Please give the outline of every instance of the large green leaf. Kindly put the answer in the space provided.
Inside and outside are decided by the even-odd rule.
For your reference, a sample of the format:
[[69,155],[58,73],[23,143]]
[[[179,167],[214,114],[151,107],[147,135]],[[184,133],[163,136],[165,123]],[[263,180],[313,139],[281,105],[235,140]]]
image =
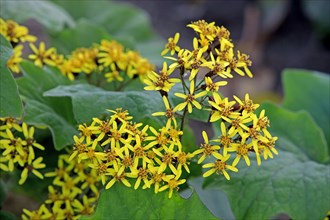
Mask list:
[[271,122],[271,126],[270,130],[273,135],[279,137],[280,144],[278,144],[278,148],[283,151],[288,151],[295,154],[296,157],[303,160],[311,160],[320,163],[326,163],[329,159],[329,154],[324,135],[322,131],[318,126],[310,115],[306,111],[293,112],[280,107],[277,107],[269,103],[265,103],[261,108],[265,108],[268,117]]
[[163,103],[160,95],[155,92],[139,91],[131,91],[119,92],[107,91],[100,89],[100,88],[85,84],[78,84],[80,85],[64,86],[60,86],[45,93],[44,96],[59,97],[66,96],[71,97],[72,101],[73,109],[76,120],[80,123],[87,122],[91,120],[94,117],[100,116],[107,109],[112,109],[121,108],[129,111],[132,116],[134,121],[141,122],[152,125],[157,127],[165,125],[164,117],[154,117],[150,114],[160,111],[163,111]]
[[55,4],[49,1],[40,1],[15,0],[11,1],[0,1],[1,15],[4,19],[12,19],[17,22],[21,23],[29,19],[34,19],[39,22],[43,25],[51,32],[58,32],[62,30],[66,26],[74,26],[74,22],[70,15],[64,10]]
[[30,99],[26,99],[26,111],[25,120],[28,124],[39,125],[44,125],[48,127],[53,137],[53,142],[56,150],[60,150],[67,146],[73,144],[73,136],[79,134],[74,125],[70,124],[61,116],[56,113],[52,108],[47,105],[36,100]]
[[323,129],[328,144],[329,150],[330,148],[330,82],[330,77],[328,74],[312,71],[292,69],[286,69],[283,74],[283,80],[285,96],[283,106],[291,110],[307,110],[312,116],[318,125]]
[[58,98],[44,97],[43,94],[46,91],[56,87],[59,85],[67,85],[73,83],[70,81],[58,71],[55,69],[47,68],[43,69],[34,65],[33,63],[29,62],[23,62],[21,65],[24,76],[16,80],[19,87],[19,90],[21,95],[38,101],[47,105],[53,109],[54,111],[65,119],[72,124],[76,124],[73,116],[71,103],[69,99],[62,98]]
[[330,182],[330,166],[322,163],[328,160],[328,156],[323,134],[319,128],[311,118],[308,113],[304,112],[294,113],[272,104],[265,104],[264,107],[271,122],[270,132],[279,138],[276,144],[279,154],[272,160],[263,161],[259,168],[254,161],[249,168],[243,162],[238,165],[239,172],[231,175],[231,180],[227,182],[223,176],[214,176],[210,177],[206,180],[206,184],[222,189],[226,192],[232,207],[234,213],[237,219],[269,219],[280,213],[287,213],[292,219],[322,219],[326,214],[329,209],[330,199],[330,190],[329,186]]
[[21,117],[22,115],[23,109],[21,100],[19,96],[18,89],[12,74],[7,67],[7,60],[11,57],[12,53],[12,48],[9,42],[0,34],[0,52],[1,56],[0,65],[0,94],[0,117]]
[[115,184],[111,189],[102,191],[95,213],[90,217],[85,217],[80,219],[216,219],[201,202],[195,193],[188,199],[183,199],[175,192],[170,200],[167,193],[161,192],[157,194],[154,194],[153,189],[145,189],[147,190],[139,189],[135,190],[131,188],[128,188],[121,184]]
[[107,31],[113,35],[118,36],[129,36],[134,39],[144,41],[154,36],[154,32],[152,31],[151,24],[150,20],[147,14],[142,10],[136,7],[123,3],[107,1],[99,1],[96,5],[95,2],[90,0],[84,1],[75,0],[65,1],[53,1],[66,10],[77,20],[82,18],[86,18],[94,23],[104,27]]
[[20,94],[25,97],[26,101],[25,118],[26,122],[35,125],[46,125],[50,130],[53,136],[53,140],[55,149],[59,150],[73,143],[73,135],[77,133],[75,128],[76,122],[73,115],[71,101],[68,97],[44,97],[42,93],[59,85],[66,85],[71,83],[67,78],[57,71],[53,69],[42,69],[29,62],[24,62],[22,64],[23,77],[16,80],[19,87]]

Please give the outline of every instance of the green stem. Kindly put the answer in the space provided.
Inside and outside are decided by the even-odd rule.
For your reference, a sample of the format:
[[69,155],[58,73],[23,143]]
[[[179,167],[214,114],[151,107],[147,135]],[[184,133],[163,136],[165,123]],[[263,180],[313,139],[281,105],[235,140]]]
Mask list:
[[[187,112],[188,107],[187,109],[188,106],[187,105],[184,110],[184,114],[183,112],[181,123],[180,130],[183,131],[184,127],[184,123]],[[182,141],[182,137],[183,137],[181,134],[180,139],[180,143]]]
[[133,78],[129,79],[129,80],[125,82],[125,81],[122,82],[116,90],[116,91],[120,91],[129,84],[137,78]]
[[187,94],[186,90],[189,91],[189,89],[186,84],[184,80],[183,74],[184,76],[184,69],[185,71],[184,67],[181,67],[180,70],[180,76],[183,88],[185,94]]

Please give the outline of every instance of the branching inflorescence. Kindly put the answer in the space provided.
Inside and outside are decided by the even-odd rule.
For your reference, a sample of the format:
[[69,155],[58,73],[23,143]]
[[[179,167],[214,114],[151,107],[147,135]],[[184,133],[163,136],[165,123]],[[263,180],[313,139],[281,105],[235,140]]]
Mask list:
[[[73,137],[74,143],[71,153],[59,157],[58,167],[54,172],[46,173],[47,177],[55,177],[49,189],[49,196],[39,210],[31,212],[26,209],[23,218],[31,219],[37,216],[67,218],[77,218],[80,214],[91,214],[101,185],[108,189],[118,182],[135,189],[142,188],[153,188],[155,194],[168,189],[170,197],[186,180],[183,176],[190,173],[190,163],[195,162],[205,168],[204,177],[216,174],[221,174],[230,181],[229,172],[239,172],[237,165],[244,160],[246,165],[250,166],[253,157],[259,166],[262,159],[273,158],[273,154],[278,154],[274,144],[277,138],[272,136],[267,130],[270,124],[264,110],[258,111],[259,104],[254,104],[247,93],[243,99],[236,96],[231,100],[219,94],[219,88],[228,84],[226,78],[233,78],[235,74],[242,76],[254,77],[248,67],[252,64],[247,55],[238,51],[236,53],[228,29],[200,20],[187,25],[197,33],[192,44],[193,50],[181,48],[178,43],[181,34],[177,33],[169,40],[161,54],[170,62],[164,62],[160,72],[154,71],[154,67],[135,51],[125,50],[123,46],[115,41],[104,40],[90,48],[78,48],[67,57],[57,53],[55,48],[46,49],[43,41],[38,46],[34,44],[36,38],[28,34],[28,30],[14,22],[0,19],[2,26],[1,32],[14,47],[14,53],[8,62],[8,66],[14,74],[20,72],[19,65],[22,60],[22,46],[17,43],[28,41],[33,52],[28,57],[38,66],[48,65],[56,67],[72,81],[80,74],[103,73],[104,79],[109,82],[122,82],[117,89],[121,89],[131,80],[138,78],[147,85],[143,89],[159,91],[164,104],[164,111],[152,113],[154,117],[165,117],[166,123],[159,128],[133,121],[133,118],[126,109],[109,109],[107,118],[93,118],[91,123],[79,125],[80,134]],[[0,127],[1,145],[0,169],[7,171],[13,171],[13,164],[17,163],[24,168],[20,182],[22,185],[30,171],[39,177],[43,177],[36,169],[45,167],[39,158],[35,159],[33,148],[45,149],[33,140],[34,127],[28,128],[24,122],[20,125],[3,118],[4,124]],[[209,111],[209,122],[216,124],[220,131],[219,137],[210,138],[206,131],[202,131],[203,142],[200,147],[191,152],[186,152],[182,142],[185,119],[194,111]],[[12,130],[23,133],[22,138],[13,136]],[[179,88],[181,83],[181,92],[173,91],[174,87]]]

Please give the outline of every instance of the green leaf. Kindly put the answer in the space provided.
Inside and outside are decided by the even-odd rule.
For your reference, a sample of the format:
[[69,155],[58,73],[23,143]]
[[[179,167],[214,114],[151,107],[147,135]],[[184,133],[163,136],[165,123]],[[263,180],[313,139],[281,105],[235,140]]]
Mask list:
[[12,48],[9,42],[0,34],[0,55],[1,53],[0,67],[1,71],[0,72],[0,103],[1,107],[0,112],[0,117],[21,117],[23,112],[23,108],[21,100],[19,96],[18,89],[12,74],[7,67],[7,60],[11,57],[12,53]]
[[238,164],[238,173],[231,173],[231,181],[227,181],[223,176],[212,176],[205,181],[207,185],[222,189],[227,195],[236,218],[239,219],[269,219],[280,213],[287,213],[292,219],[323,219],[329,209],[330,199],[330,190],[329,186],[330,180],[330,165],[320,163],[326,161],[328,156],[323,134],[307,112],[302,112],[294,113],[272,104],[265,104],[266,113],[271,122],[270,132],[279,138],[276,144],[279,154],[272,160],[263,161],[259,168],[254,161],[249,168],[242,162]]
[[4,210],[0,210],[0,219],[3,220],[15,220],[20,219],[12,213]]
[[1,12],[1,16],[5,19],[12,19],[17,22],[22,23],[28,19],[34,19],[39,22],[43,25],[51,32],[58,32],[62,30],[66,26],[74,26],[74,21],[67,12],[60,7],[53,3],[49,1],[22,1],[15,0],[11,1],[1,1],[0,4]]
[[22,96],[24,96],[26,100],[25,119],[26,122],[34,125],[45,125],[50,129],[53,139],[55,149],[60,150],[73,143],[73,135],[78,133],[75,128],[76,122],[73,115],[71,100],[66,97],[47,97],[43,96],[44,92],[59,85],[66,85],[71,83],[67,78],[57,71],[49,68],[42,69],[29,62],[23,62],[21,65],[24,76],[16,80],[19,86],[19,90]]
[[183,151],[186,152],[194,152],[192,151],[196,150],[196,143],[194,131],[190,128],[188,124],[185,124],[183,131],[184,132],[182,138],[182,143]]
[[31,99],[26,99],[26,111],[25,120],[28,124],[35,125],[44,125],[48,127],[52,134],[54,143],[55,149],[60,150],[67,146],[73,144],[73,136],[78,134],[78,130],[74,126],[70,124],[61,116],[56,113],[52,108],[45,104],[35,100]]
[[78,84],[80,85],[64,86],[60,86],[45,93],[45,96],[60,97],[64,96],[71,97],[75,118],[79,123],[88,122],[94,117],[98,117],[108,109],[114,110],[117,108],[121,108],[124,110],[128,110],[133,117],[133,120],[137,122],[142,122],[157,127],[165,125],[165,117],[154,117],[150,114],[160,111],[163,111],[163,103],[161,97],[157,92],[137,91],[131,91],[119,92],[107,91],[100,89],[100,88],[85,84]]
[[125,36],[129,36],[136,40],[140,40],[143,41],[149,39],[153,36],[153,33],[150,20],[147,14],[142,10],[136,7],[126,4],[117,2],[103,1],[99,1],[97,5],[92,1],[85,1],[74,0],[70,1],[53,1],[66,10],[77,20],[81,18],[85,18],[96,24],[105,28],[112,35],[119,37]]
[[53,109],[54,111],[65,119],[70,123],[74,125],[75,121],[73,116],[71,102],[69,99],[61,98],[52,98],[43,96],[43,93],[46,91],[56,87],[59,85],[67,85],[73,83],[70,81],[57,70],[49,68],[45,68],[43,69],[34,65],[33,63],[29,62],[22,62],[21,66],[24,76],[16,80],[19,87],[19,90],[21,95],[38,101],[47,105]]
[[265,103],[260,107],[266,109],[266,114],[271,122],[271,126],[270,130],[272,135],[279,137],[280,141],[285,141],[285,144],[278,144],[278,148],[281,150],[288,151],[295,154],[297,158],[304,160],[311,160],[315,161],[319,163],[326,163],[329,159],[329,154],[324,135],[322,131],[318,126],[310,115],[306,111],[292,112],[287,110],[269,103]]
[[330,150],[330,101],[330,76],[327,74],[314,71],[301,70],[295,69],[286,69],[283,74],[283,81],[285,96],[283,106],[291,110],[297,111],[298,110],[307,110],[312,116],[316,122],[323,130]]
[[202,186],[204,179],[201,177],[197,178],[194,178],[189,180],[189,185],[191,185],[196,192],[196,193],[205,206],[210,210],[212,214],[221,219],[235,219],[234,215],[231,209],[228,199],[226,195],[222,190],[218,189],[202,188]]
[[154,194],[153,189],[145,189],[147,190],[139,189],[135,190],[131,188],[128,188],[121,184],[115,184],[111,189],[102,191],[95,213],[90,217],[84,217],[80,219],[216,219],[201,202],[195,193],[188,199],[183,199],[175,192],[170,200],[167,193],[161,192]]

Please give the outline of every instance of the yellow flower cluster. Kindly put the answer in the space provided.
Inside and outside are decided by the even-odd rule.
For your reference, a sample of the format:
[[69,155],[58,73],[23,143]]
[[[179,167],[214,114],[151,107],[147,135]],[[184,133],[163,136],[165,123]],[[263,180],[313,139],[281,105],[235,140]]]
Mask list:
[[54,177],[52,184],[48,186],[48,197],[41,206],[37,210],[31,211],[23,208],[22,220],[34,219],[79,219],[81,215],[89,215],[93,213],[95,208],[95,204],[99,196],[100,180],[96,170],[90,168],[87,163],[82,162],[78,163],[77,159],[69,161],[69,154],[64,154],[59,156],[58,165],[54,172],[50,172],[45,174],[46,177]]
[[37,66],[42,67],[46,65],[57,67],[63,75],[67,76],[70,80],[74,80],[79,74],[84,73],[88,75],[92,73],[103,74],[107,82],[131,80],[138,78],[143,81],[148,72],[152,71],[154,67],[148,60],[140,56],[138,52],[126,49],[121,44],[114,40],[102,40],[100,44],[96,44],[89,48],[78,48],[69,55],[67,56],[58,53],[55,47],[47,48],[45,42],[34,43],[37,39],[35,36],[29,35],[27,27],[18,25],[17,23],[11,20],[5,21],[0,18],[1,27],[0,34],[2,35],[11,42],[14,48],[13,54],[7,63],[8,68],[14,73],[20,73],[19,64],[23,61],[22,52],[24,48],[22,42],[30,42],[29,46],[32,51],[32,53],[27,56]]
[[[252,74],[248,68],[252,63],[247,55],[237,51],[237,57],[234,53],[234,45],[229,37],[230,35],[229,31],[222,26],[216,26],[214,22],[210,23],[201,20],[188,25],[191,28],[197,33],[198,37],[193,39],[193,50],[183,49],[178,45],[180,36],[178,32],[173,38],[169,38],[162,55],[169,53],[171,56],[164,57],[174,62],[170,64],[164,63],[162,68],[158,73],[153,71],[148,74],[148,78],[143,81],[146,85],[144,90],[154,90],[159,91],[163,98],[164,104],[166,108],[166,112],[157,112],[152,115],[157,116],[164,116],[168,119],[167,126],[173,126],[176,130],[177,126],[177,119],[181,120],[181,131],[187,113],[192,113],[195,108],[210,111],[209,122],[219,122],[221,133],[218,139],[209,141],[208,134],[204,131],[202,134],[204,141],[200,149],[196,150],[192,155],[201,155],[197,163],[200,163],[204,161],[207,156],[212,156],[214,162],[204,164],[202,168],[211,168],[204,174],[204,178],[214,173],[222,174],[229,180],[230,178],[226,170],[237,172],[236,166],[242,157],[248,166],[250,166],[250,161],[249,156],[251,152],[255,153],[258,165],[262,164],[260,154],[266,159],[278,153],[275,147],[275,142],[278,137],[272,137],[268,130],[270,123],[263,109],[258,116],[255,112],[259,105],[252,102],[247,93],[244,100],[240,100],[238,97],[234,96],[235,101],[231,101],[227,98],[222,98],[218,91],[220,86],[224,86],[228,83],[220,79],[233,78],[232,71],[242,76],[246,75],[252,78]],[[176,83],[181,83],[183,93],[173,93],[181,101],[175,105],[167,98],[171,89]],[[177,69],[181,79],[173,78],[169,76]],[[235,154],[235,159],[228,159]]]
[[29,174],[32,173],[39,178],[42,179],[44,178],[42,174],[37,170],[44,168],[46,165],[42,163],[43,158],[41,157],[36,158],[35,153],[35,149],[44,150],[45,148],[34,140],[34,133],[35,129],[33,126],[29,127],[26,123],[22,122],[22,123],[16,119],[12,118],[0,118],[0,153],[1,151],[0,160],[0,169],[7,172],[13,172],[16,165],[22,169],[20,181],[19,179],[19,184],[23,184],[26,180]]
[[[252,78],[252,74],[248,67],[253,63],[249,60],[249,56],[238,51],[236,57],[234,51],[234,45],[229,37],[230,33],[227,29],[222,26],[216,26],[214,22],[208,23],[203,20],[199,20],[187,26],[191,28],[199,35],[193,39],[193,50],[179,48],[178,42],[181,34],[176,33],[174,37],[168,39],[168,42],[161,54],[164,55],[170,52],[170,56],[164,57],[173,61],[175,61],[168,67],[164,64],[163,68],[159,73],[153,72],[149,73],[148,78],[144,81],[148,86],[144,89],[149,90],[159,90],[167,93],[175,83],[180,82],[179,79],[170,79],[169,76],[175,69],[178,69],[183,81],[183,75],[189,75],[189,81],[196,81],[198,77],[203,78],[206,85],[207,91],[216,92],[219,86],[227,85],[226,81],[212,82],[217,78],[233,78],[232,71],[242,76],[247,75]],[[187,86],[186,90],[190,90]]]
[[34,36],[29,34],[29,31],[27,27],[19,25],[19,24],[12,20],[8,20],[6,21],[1,18],[0,19],[0,34],[2,35],[14,46],[19,43],[22,42],[34,42],[38,39]]
[[109,118],[102,120],[95,117],[90,125],[83,124],[78,127],[81,132],[80,136],[74,136],[75,142],[73,152],[70,159],[78,158],[78,161],[88,161],[90,167],[96,170],[101,179],[102,184],[108,189],[118,181],[129,187],[134,183],[134,189],[138,189],[141,185],[143,189],[153,187],[155,193],[169,189],[169,197],[171,197],[174,190],[178,189],[178,186],[185,183],[186,179],[180,179],[183,169],[189,173],[188,164],[193,155],[182,150],[180,139],[182,131],[176,129],[169,125],[158,130],[150,126],[134,122],[128,112],[121,109],[109,110],[112,114]]
[[[207,177],[214,173],[221,173],[229,180],[230,178],[226,170],[227,169],[237,172],[236,166],[242,157],[245,161],[246,165],[250,166],[250,161],[249,157],[251,152],[255,153],[258,165],[261,165],[261,160],[260,155],[263,155],[264,159],[273,158],[273,154],[279,154],[275,148],[275,142],[278,137],[272,137],[267,129],[270,123],[263,109],[258,116],[254,112],[259,106],[258,104],[254,104],[247,93],[244,100],[244,102],[235,96],[235,101],[228,101],[228,97],[223,99],[217,94],[213,94],[214,101],[208,101],[212,108],[210,120],[212,122],[216,122],[220,121],[220,127],[221,133],[219,137],[209,143],[206,132],[203,132],[204,142],[199,150],[195,151],[194,154],[202,154],[198,162],[199,164],[204,160],[206,156],[213,156],[214,162],[203,165],[203,168],[212,168],[202,176]],[[234,154],[235,158],[232,162],[232,165],[229,165],[227,160]]]

